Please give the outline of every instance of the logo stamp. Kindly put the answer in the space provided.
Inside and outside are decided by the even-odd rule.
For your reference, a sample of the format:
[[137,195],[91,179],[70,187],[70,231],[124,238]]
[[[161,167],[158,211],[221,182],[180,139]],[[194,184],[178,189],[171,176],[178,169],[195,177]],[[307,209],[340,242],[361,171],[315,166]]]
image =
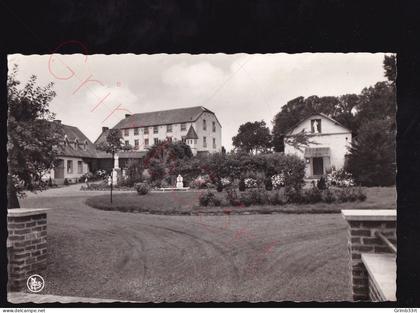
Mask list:
[[29,277],[27,281],[27,287],[29,291],[36,293],[42,291],[45,285],[43,277],[37,274],[34,274]]

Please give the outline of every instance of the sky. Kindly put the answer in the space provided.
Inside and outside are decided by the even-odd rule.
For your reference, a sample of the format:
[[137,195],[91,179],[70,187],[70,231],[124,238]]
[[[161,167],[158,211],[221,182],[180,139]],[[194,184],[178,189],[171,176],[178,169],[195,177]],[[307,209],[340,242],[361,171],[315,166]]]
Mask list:
[[16,54],[7,56],[9,69],[15,64],[19,66],[18,78],[23,84],[32,75],[36,75],[41,86],[54,82],[54,89],[57,95],[50,104],[50,109],[62,123],[78,127],[93,142],[100,134],[103,126],[112,127],[128,114],[194,106],[203,106],[215,113],[222,126],[222,143],[229,152],[232,148],[232,137],[236,135],[239,127],[242,123],[264,120],[271,130],[274,117],[288,101],[300,96],[338,96],[351,93],[360,93],[364,87],[373,86],[376,82],[386,80],[382,64],[385,53],[310,53],[292,54],[278,53],[276,54],[170,54],[138,55],[132,54],[110,55],[55,54],[51,55],[24,55]]

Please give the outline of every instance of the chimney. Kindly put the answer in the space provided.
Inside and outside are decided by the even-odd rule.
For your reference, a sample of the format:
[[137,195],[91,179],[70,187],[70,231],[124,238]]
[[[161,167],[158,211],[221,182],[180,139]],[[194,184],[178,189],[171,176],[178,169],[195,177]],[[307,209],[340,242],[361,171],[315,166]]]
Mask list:
[[61,124],[61,120],[53,120],[53,122],[58,123],[56,124]]
[[127,118],[131,116],[131,114],[125,114],[125,118]]
[[104,132],[108,130],[110,128],[106,127],[102,127],[102,132]]

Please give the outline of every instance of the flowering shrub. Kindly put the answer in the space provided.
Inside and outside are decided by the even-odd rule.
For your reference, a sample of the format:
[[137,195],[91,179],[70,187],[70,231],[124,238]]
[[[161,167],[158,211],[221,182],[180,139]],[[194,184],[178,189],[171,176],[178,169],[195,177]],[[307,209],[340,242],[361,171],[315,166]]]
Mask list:
[[197,179],[192,180],[190,184],[190,188],[194,188],[199,189],[208,188],[212,186],[209,175],[201,175],[196,178]]
[[245,178],[244,181],[246,188],[254,188],[258,187],[258,183],[256,179],[252,178]]
[[285,178],[285,176],[282,172],[281,174],[277,174],[272,176],[271,178],[272,184],[274,189],[279,189],[284,186]]
[[92,178],[95,179],[106,179],[108,175],[106,171],[107,170],[97,170],[94,174]]
[[354,186],[354,181],[351,174],[347,172],[343,169],[338,169],[340,170],[334,170],[329,174],[327,176],[327,183],[332,186],[341,187],[350,187]]
[[221,178],[220,183],[221,181],[222,186],[225,187],[229,186],[233,183],[229,180],[231,179],[225,178]]

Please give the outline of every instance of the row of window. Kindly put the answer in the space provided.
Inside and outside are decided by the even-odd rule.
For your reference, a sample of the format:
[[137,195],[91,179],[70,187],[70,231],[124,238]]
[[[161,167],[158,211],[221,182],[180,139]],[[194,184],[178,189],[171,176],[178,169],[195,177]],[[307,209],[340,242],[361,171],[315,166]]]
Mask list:
[[[173,124],[168,124],[170,125],[166,125],[166,131],[167,133],[171,133],[172,132]],[[186,123],[181,123],[181,131],[186,131],[187,129]],[[143,129],[143,133],[145,134],[149,134],[149,127],[144,127]],[[213,121],[212,124],[212,131],[215,132],[216,132],[216,122]],[[140,129],[141,128],[134,128],[134,135],[139,135]],[[206,120],[203,120],[203,130],[207,130],[207,124]],[[158,126],[153,126],[153,133],[156,134],[158,133]],[[124,129],[124,136],[129,136],[129,129]]]
[[[185,136],[182,136],[181,142],[185,142],[188,144],[197,144],[197,139],[191,140],[187,140],[186,141]],[[138,150],[139,148],[139,141],[140,140],[136,139],[134,141],[134,150]],[[203,147],[207,147],[207,137],[203,136],[202,141],[203,139]],[[145,139],[144,140],[144,146],[147,147],[149,146],[149,139],[147,138]],[[216,149],[216,138],[212,138],[213,142],[213,149]],[[158,138],[154,138],[154,144],[158,144],[159,143],[159,139]],[[167,137],[166,140],[170,142],[172,142],[172,137]],[[127,146],[129,145],[129,141],[127,140],[125,140],[125,145]],[[178,140],[175,137],[174,141]]]
[[[67,160],[67,167],[66,167],[68,175],[69,174],[73,174],[73,160]],[[81,161],[77,161],[77,173],[79,174],[83,174],[83,162]]]

